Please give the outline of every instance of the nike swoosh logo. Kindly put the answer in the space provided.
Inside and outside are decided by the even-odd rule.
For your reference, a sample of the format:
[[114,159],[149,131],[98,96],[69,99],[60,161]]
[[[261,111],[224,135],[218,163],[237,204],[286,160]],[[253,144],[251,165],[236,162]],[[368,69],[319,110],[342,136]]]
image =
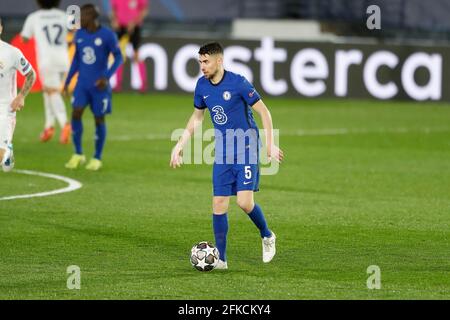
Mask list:
[[246,181],[248,182],[243,182],[244,186],[245,185],[252,183],[252,181]]
[[209,96],[208,94],[207,96],[203,96],[203,99],[207,99]]

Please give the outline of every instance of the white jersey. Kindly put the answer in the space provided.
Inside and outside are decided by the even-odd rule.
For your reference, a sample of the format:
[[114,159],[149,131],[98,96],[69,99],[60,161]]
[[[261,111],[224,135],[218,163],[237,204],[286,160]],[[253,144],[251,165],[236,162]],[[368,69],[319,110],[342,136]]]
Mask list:
[[59,9],[53,8],[51,9],[43,9],[33,12],[27,17],[21,33],[22,37],[30,39],[34,36],[36,42],[38,66],[40,70],[46,69],[50,69],[55,71],[64,72],[68,71],[69,67],[69,60],[67,40],[67,27],[68,17],[65,12]]
[[32,70],[32,66],[23,55],[21,51],[17,48],[12,46],[4,41],[0,40],[0,115],[11,113],[10,108],[11,101],[17,96],[17,85],[16,74],[18,70],[24,76]]

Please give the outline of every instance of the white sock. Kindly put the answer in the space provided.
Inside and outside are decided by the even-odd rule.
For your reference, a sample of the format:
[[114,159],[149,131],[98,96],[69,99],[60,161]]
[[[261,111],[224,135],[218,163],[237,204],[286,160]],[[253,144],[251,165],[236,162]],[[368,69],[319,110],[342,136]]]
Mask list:
[[52,127],[54,127],[55,121],[55,116],[52,109],[49,95],[47,93],[43,93],[44,100],[45,118],[45,127],[46,129]]
[[52,109],[55,116],[61,128],[63,128],[67,123],[67,116],[66,109],[63,98],[62,97],[60,93],[54,93],[49,96]]
[[4,150],[3,158],[0,158],[0,164],[3,165],[4,163],[11,154],[13,145],[12,144],[13,137],[16,124],[16,118],[15,116],[8,119],[6,120],[10,123],[8,123],[6,129],[7,129],[7,133],[6,140],[7,138],[6,145],[5,143],[6,147],[5,149],[2,148],[3,152]]
[[15,129],[16,125],[16,118],[15,116],[10,119],[11,123],[10,124],[10,134],[8,138],[9,139],[8,148],[9,146],[12,150],[12,143]]

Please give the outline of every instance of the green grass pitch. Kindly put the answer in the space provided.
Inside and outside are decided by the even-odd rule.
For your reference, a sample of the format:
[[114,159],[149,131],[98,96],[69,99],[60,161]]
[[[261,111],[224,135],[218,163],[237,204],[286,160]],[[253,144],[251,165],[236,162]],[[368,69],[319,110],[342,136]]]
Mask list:
[[[16,169],[26,169],[66,176],[84,183],[78,191],[48,197],[0,201],[0,299],[450,299],[450,104],[318,99],[264,99],[272,113],[275,127],[281,130],[280,143],[286,157],[277,175],[261,177],[260,191],[255,198],[263,209],[270,227],[277,235],[277,255],[270,264],[262,264],[261,242],[257,229],[232,200],[229,212],[228,258],[229,270],[204,273],[194,270],[188,261],[191,246],[201,240],[214,241],[211,214],[211,165],[187,165],[175,170],[169,168],[170,151],[174,144],[169,138],[173,129],[183,128],[193,109],[191,95],[135,94],[115,94],[113,115],[108,118],[108,136],[104,156],[104,166],[100,172],[88,172],[83,168],[76,171],[65,170],[64,164],[72,154],[72,146],[60,146],[56,139],[46,144],[37,141],[44,117],[41,94],[33,94],[27,100],[26,110],[19,112],[15,137]],[[29,175],[0,173],[0,197],[48,191],[64,187],[64,182]],[[93,154],[94,123],[88,110],[84,116],[84,147],[87,157]],[[66,286],[68,275],[65,268],[75,264],[81,268],[81,290],[69,290]],[[381,289],[368,290],[366,269],[372,265],[380,266],[381,274]],[[204,127],[211,127],[208,114]]]

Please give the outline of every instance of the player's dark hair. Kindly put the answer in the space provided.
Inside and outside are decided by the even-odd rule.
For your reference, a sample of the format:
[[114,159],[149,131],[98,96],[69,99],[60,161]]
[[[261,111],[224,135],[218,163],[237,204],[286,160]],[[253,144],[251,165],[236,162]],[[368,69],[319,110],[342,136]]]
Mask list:
[[88,3],[90,4],[86,4],[81,7],[81,10],[92,10],[94,13],[94,19],[97,19],[100,15],[100,13],[98,7],[96,5],[92,4]]
[[49,9],[57,7],[59,7],[60,1],[61,0],[37,0],[38,5],[42,8],[45,9]]
[[223,54],[223,48],[220,43],[216,42],[212,42],[206,44],[201,47],[200,48],[198,53],[201,55],[205,55],[206,54],[210,55],[219,54]]

